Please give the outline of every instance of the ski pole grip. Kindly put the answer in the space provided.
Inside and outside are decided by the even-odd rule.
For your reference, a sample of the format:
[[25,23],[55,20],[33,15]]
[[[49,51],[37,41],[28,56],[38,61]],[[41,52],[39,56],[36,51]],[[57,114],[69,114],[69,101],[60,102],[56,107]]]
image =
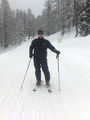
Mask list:
[[56,55],[57,60],[59,57],[59,55]]

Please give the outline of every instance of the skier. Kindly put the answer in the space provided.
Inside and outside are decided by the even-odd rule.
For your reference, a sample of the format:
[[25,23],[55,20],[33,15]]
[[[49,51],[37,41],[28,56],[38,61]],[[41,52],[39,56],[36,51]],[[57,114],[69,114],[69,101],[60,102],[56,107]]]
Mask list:
[[43,71],[45,76],[46,86],[50,86],[50,75],[47,62],[47,48],[49,48],[49,49],[57,54],[58,57],[60,53],[61,52],[55,49],[55,48],[48,40],[44,39],[44,35],[42,30],[38,30],[38,38],[33,40],[30,46],[29,51],[29,56],[30,58],[34,57],[34,62],[35,70],[36,80],[37,78],[36,86],[40,86],[41,84],[41,67]]

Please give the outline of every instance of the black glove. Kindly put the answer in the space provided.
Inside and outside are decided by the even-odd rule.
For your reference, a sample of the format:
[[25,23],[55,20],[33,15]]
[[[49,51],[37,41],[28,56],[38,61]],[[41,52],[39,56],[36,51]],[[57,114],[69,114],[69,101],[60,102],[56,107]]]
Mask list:
[[32,54],[30,54],[29,57],[31,58],[35,55]]
[[57,51],[56,54],[57,54],[56,58],[58,58],[60,53],[60,51]]
[[59,55],[60,54],[60,50],[59,52],[58,50],[56,54]]

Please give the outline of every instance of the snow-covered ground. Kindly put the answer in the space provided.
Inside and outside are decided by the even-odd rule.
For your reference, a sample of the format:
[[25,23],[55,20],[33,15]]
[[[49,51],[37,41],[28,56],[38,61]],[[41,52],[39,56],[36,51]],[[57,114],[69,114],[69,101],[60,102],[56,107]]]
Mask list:
[[[90,36],[85,37],[81,37],[75,38],[73,34],[69,36],[67,35],[62,38],[61,39],[59,33],[56,34],[49,37],[48,38],[52,43],[55,47],[61,51],[60,60],[60,76],[61,90],[59,93],[58,88],[58,77],[57,62],[56,55],[50,51],[48,51],[48,62],[49,68],[51,75],[51,83],[53,92],[52,93],[48,93],[44,82],[42,85],[35,94],[32,90],[35,85],[36,79],[35,80],[33,61],[32,59],[31,63],[23,88],[23,90],[19,90],[29,61],[28,53],[30,42],[31,41],[28,41],[24,44],[21,46],[6,52],[2,54],[0,54],[0,120],[90,120],[90,66]],[[44,77],[42,73],[42,80],[44,80]]]

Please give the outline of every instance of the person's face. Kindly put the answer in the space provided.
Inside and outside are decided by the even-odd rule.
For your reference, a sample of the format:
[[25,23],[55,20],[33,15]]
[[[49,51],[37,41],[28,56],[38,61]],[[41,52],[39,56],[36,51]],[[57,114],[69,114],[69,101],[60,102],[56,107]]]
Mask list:
[[38,38],[43,38],[45,36],[42,34],[38,34]]

